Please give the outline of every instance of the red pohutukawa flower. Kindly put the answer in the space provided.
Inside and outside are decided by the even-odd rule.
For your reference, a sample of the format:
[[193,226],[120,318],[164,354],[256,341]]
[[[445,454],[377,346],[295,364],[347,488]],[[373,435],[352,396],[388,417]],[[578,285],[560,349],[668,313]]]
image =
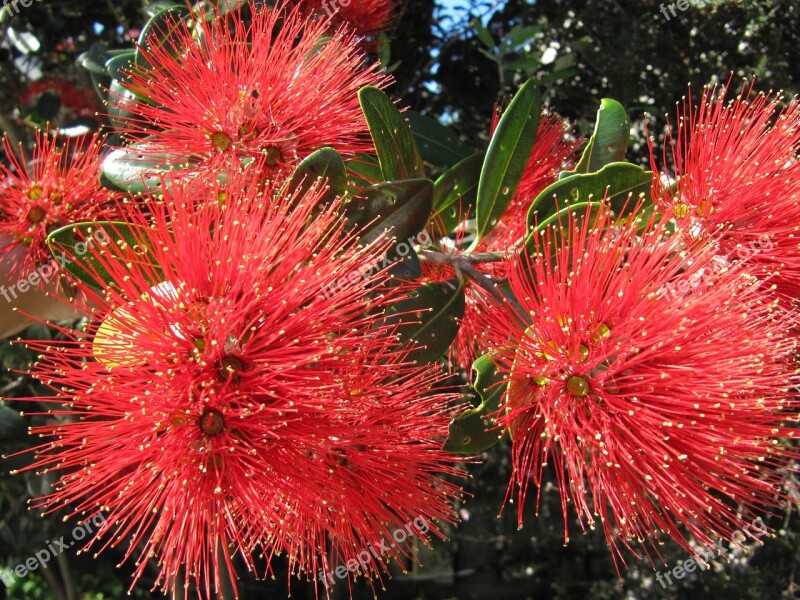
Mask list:
[[3,138],[3,148],[10,165],[0,164],[0,232],[11,240],[5,245],[0,245],[0,253],[5,255],[14,248],[20,248],[25,252],[17,253],[23,259],[12,266],[13,272],[19,275],[26,275],[52,258],[45,241],[49,233],[63,226],[77,222],[103,218],[109,202],[118,195],[101,186],[99,180],[102,137],[68,139],[62,143],[46,131],[37,131],[35,144],[30,161],[18,161],[8,138]]
[[[379,241],[363,248],[341,233],[338,202],[319,211],[322,188],[294,198],[234,182],[221,207],[217,191],[174,185],[165,199],[151,204],[152,217],[131,216],[140,229],[141,243],[114,249],[121,261],[95,244],[90,254],[116,282],[104,295],[86,290],[96,309],[88,312],[100,320],[86,335],[73,334],[65,352],[51,345],[31,344],[44,354],[36,371],[71,408],[53,414],[59,423],[34,430],[49,441],[39,449],[35,468],[62,471],[54,492],[39,502],[52,510],[66,505],[72,514],[103,511],[107,517],[93,547],[129,543],[127,557],[137,555],[135,580],[141,576],[151,555],[159,562],[158,587],[172,588],[182,567],[202,596],[211,596],[224,569],[233,574],[232,558],[237,554],[255,571],[252,556],[286,554],[291,572],[303,572],[328,587],[340,581],[339,564],[373,577],[386,572],[385,559],[410,556],[412,540],[442,534],[437,522],[454,520],[451,504],[461,491],[443,477],[456,474],[454,457],[440,450],[451,415],[451,394],[437,391],[441,378],[435,366],[414,366],[379,316],[394,301],[389,293],[375,294],[374,286],[389,277],[383,272],[353,279],[378,264],[387,244]],[[383,538],[394,545],[376,557],[368,548]]]
[[397,11],[397,2],[393,0],[339,0],[299,0],[295,3],[300,6],[304,14],[330,17],[330,23],[333,28],[343,25],[351,29],[360,37],[372,42],[378,34],[388,29]]
[[366,65],[352,33],[336,32],[322,44],[320,38],[328,35],[327,21],[311,22],[303,19],[298,9],[289,10],[283,2],[272,9],[250,2],[247,18],[240,9],[209,20],[203,14],[191,30],[184,24],[175,24],[169,43],[154,43],[140,50],[145,66],[135,68],[124,81],[128,90],[151,101],[131,103],[127,97],[115,101],[133,114],[120,119],[122,130],[132,139],[149,136],[143,152],[151,151],[211,168],[236,169],[247,157],[265,162],[273,172],[285,170],[318,148],[329,145],[345,156],[371,148],[369,134],[356,94],[365,85],[385,86],[389,79]]
[[651,139],[650,145],[651,163],[655,174],[653,195],[661,208],[673,215],[687,238],[706,236],[719,237],[719,251],[733,261],[746,259],[755,273],[777,287],[777,293],[792,300],[800,295],[800,250],[797,239],[800,234],[800,164],[796,158],[800,146],[800,102],[796,97],[784,107],[783,98],[753,93],[752,84],[749,88],[745,84],[736,99],[725,101],[729,88],[708,87],[704,89],[699,107],[693,108],[690,96],[679,110],[677,132],[669,132],[663,158],[664,169],[673,168],[674,188],[659,177]]
[[509,284],[524,314],[488,313],[487,318],[497,347],[493,358],[509,383],[496,420],[512,434],[513,474],[507,496],[517,495],[520,525],[529,486],[542,484],[545,465],[552,465],[561,493],[567,539],[568,504],[574,506],[582,528],[600,523],[617,560],[622,559],[622,548],[657,552],[663,537],[670,537],[690,551],[686,531],[703,545],[730,535],[750,518],[783,500],[779,467],[796,453],[779,438],[795,438],[795,430],[782,426],[784,420],[797,419],[796,373],[789,364],[796,342],[783,335],[782,312],[752,277],[732,269],[708,270],[709,246],[682,253],[680,236],[664,237],[661,223],[650,221],[640,236],[636,219],[614,221],[606,208],[538,236],[533,259],[515,258]]

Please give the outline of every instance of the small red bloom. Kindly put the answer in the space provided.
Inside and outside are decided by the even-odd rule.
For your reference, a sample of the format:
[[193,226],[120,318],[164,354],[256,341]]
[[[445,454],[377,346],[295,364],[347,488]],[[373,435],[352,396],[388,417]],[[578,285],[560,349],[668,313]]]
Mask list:
[[712,237],[718,240],[719,252],[732,261],[746,260],[751,270],[775,288],[783,298],[794,299],[800,295],[800,247],[797,240],[800,233],[800,162],[796,159],[800,145],[800,100],[793,98],[786,107],[782,105],[782,98],[752,93],[752,83],[749,89],[745,84],[736,99],[726,103],[727,88],[708,87],[704,89],[699,107],[693,109],[690,96],[679,112],[676,132],[669,132],[663,158],[664,169],[671,165],[674,188],[663,181],[658,173],[652,139],[650,143],[651,164],[654,172],[653,197],[661,208],[675,218],[687,239]]
[[330,24],[333,29],[343,25],[351,29],[360,37],[372,41],[378,34],[387,30],[396,14],[397,10],[397,2],[393,0],[351,0],[350,2],[338,0],[296,0],[296,4],[300,6],[304,13],[312,17],[316,15],[330,17]]
[[94,118],[100,106],[97,95],[91,89],[78,87],[74,81],[64,77],[45,77],[38,80],[29,82],[19,94],[20,104],[32,106],[45,92],[53,92],[58,94],[62,107],[69,113],[76,117]]
[[[103,295],[86,289],[97,308],[86,312],[103,320],[83,338],[74,335],[66,353],[50,345],[33,345],[44,354],[37,372],[71,408],[56,414],[62,422],[35,430],[50,440],[38,450],[37,468],[62,470],[55,492],[40,502],[51,509],[67,504],[73,513],[103,511],[108,514],[94,545],[129,543],[128,557],[138,554],[135,581],[143,574],[149,555],[158,559],[158,587],[173,588],[182,568],[203,597],[213,596],[223,570],[234,571],[230,558],[239,553],[253,570],[253,556],[285,554],[292,570],[312,577],[356,558],[368,545],[419,517],[431,534],[441,534],[436,522],[455,518],[450,504],[460,491],[441,477],[455,473],[452,457],[439,449],[450,419],[450,394],[435,390],[441,379],[435,366],[414,366],[397,347],[393,330],[378,319],[393,301],[392,294],[374,295],[374,285],[386,279],[385,273],[351,279],[379,264],[386,241],[359,248],[352,237],[337,238],[342,226],[339,203],[319,210],[320,188],[299,199],[234,180],[221,204],[218,190],[195,184],[173,184],[163,200],[150,203],[151,218],[137,213],[130,218],[147,233],[118,260],[93,248],[92,255],[117,283]],[[383,559],[410,555],[410,538],[383,555]],[[371,577],[385,572],[386,565],[375,560],[362,570]],[[351,285],[335,286],[344,277]]]
[[3,150],[11,165],[0,164],[0,234],[5,234],[12,240],[0,248],[4,255],[14,248],[24,249],[23,259],[12,267],[14,273],[26,275],[52,258],[45,242],[48,234],[59,228],[73,223],[108,217],[108,203],[118,195],[101,186],[99,179],[100,171],[100,155],[103,140],[98,134],[88,138],[70,138],[62,144],[47,131],[37,131],[35,146],[29,163],[18,161],[8,138],[3,138]]
[[794,438],[796,432],[782,424],[797,417],[796,375],[791,363],[795,342],[784,334],[783,313],[751,276],[733,269],[710,270],[711,247],[701,246],[683,253],[680,236],[664,237],[662,223],[651,221],[640,234],[636,220],[613,221],[608,208],[570,221],[537,237],[534,259],[513,259],[509,285],[525,314],[487,313],[496,348],[495,361],[510,383],[496,417],[500,425],[511,432],[514,473],[506,495],[517,494],[520,525],[529,485],[541,486],[545,465],[552,465],[561,492],[567,540],[568,505],[573,505],[583,527],[601,525],[617,561],[623,546],[635,552],[639,544],[649,555],[665,536],[690,549],[684,529],[701,544],[727,539],[750,518],[784,499],[780,469],[796,453],[779,438]]
[[140,48],[144,62],[154,67],[136,67],[125,80],[128,91],[152,101],[131,103],[120,96],[115,103],[134,113],[121,119],[121,129],[133,139],[148,136],[154,153],[185,159],[208,168],[237,168],[244,159],[262,160],[273,175],[290,168],[307,155],[324,146],[331,146],[346,157],[371,148],[370,139],[356,92],[365,85],[385,86],[389,78],[379,75],[375,67],[367,67],[352,34],[338,31],[323,43],[318,40],[328,34],[326,22],[310,22],[281,2],[273,10],[251,2],[246,8],[253,14],[246,19],[241,9],[212,18],[202,14],[191,31],[185,24],[175,24],[170,44],[153,43],[148,49]]

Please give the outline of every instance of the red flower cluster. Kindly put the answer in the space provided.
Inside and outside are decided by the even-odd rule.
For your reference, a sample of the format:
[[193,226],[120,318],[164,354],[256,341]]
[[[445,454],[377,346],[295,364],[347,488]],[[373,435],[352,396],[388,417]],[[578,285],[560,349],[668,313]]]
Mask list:
[[130,98],[119,96],[114,104],[131,114],[119,118],[121,129],[132,141],[147,137],[144,158],[169,157],[199,168],[215,170],[236,170],[246,159],[263,161],[274,175],[285,173],[304,157],[323,146],[331,146],[346,157],[370,149],[368,133],[356,92],[365,85],[384,86],[390,79],[366,65],[352,33],[338,31],[322,44],[319,39],[328,35],[327,22],[305,20],[297,8],[289,10],[284,2],[274,8],[265,10],[250,4],[247,18],[242,9],[214,18],[201,14],[192,30],[185,24],[174,24],[170,39],[140,48],[142,62],[127,75],[124,84],[129,93],[148,100],[131,102]]
[[31,106],[45,93],[52,92],[58,94],[62,107],[75,116],[93,119],[96,115],[99,108],[98,96],[90,89],[78,87],[74,81],[64,77],[44,77],[44,78],[27,83],[19,95],[20,104]]
[[295,0],[309,19],[330,17],[330,25],[333,30],[343,25],[355,32],[359,37],[368,42],[374,42],[377,35],[388,29],[397,11],[397,0]]
[[[781,98],[753,92],[745,83],[737,97],[729,102],[725,100],[729,89],[705,88],[698,108],[693,108],[689,96],[678,115],[677,132],[669,136],[663,159],[664,165],[672,164],[674,185],[669,185],[656,174],[653,194],[660,209],[672,213],[687,240],[714,237],[719,245],[719,252],[731,261],[745,260],[751,270],[768,283],[785,300],[793,303],[800,294],[800,163],[796,156],[800,148],[800,101],[796,97],[784,106]],[[651,161],[654,172],[658,171],[651,140]]]
[[[27,252],[17,271],[31,270],[50,256],[44,238],[57,227],[90,220],[114,237],[121,225],[97,223],[122,213],[135,240],[87,245],[83,267],[107,287],[101,292],[82,282],[88,331],[62,331],[68,342],[30,342],[44,356],[33,371],[65,406],[32,432],[46,438],[31,469],[60,472],[53,491],[36,505],[77,515],[105,513],[92,548],[128,544],[125,558],[135,560],[134,585],[154,557],[159,569],[155,586],[210,597],[236,576],[235,560],[259,576],[273,575],[260,559],[286,556],[290,575],[305,575],[328,588],[339,566],[379,580],[388,573],[387,559],[400,562],[414,554],[410,538],[391,535],[415,522],[418,535],[442,536],[443,523],[455,521],[454,502],[460,497],[454,456],[441,450],[457,400],[438,365],[414,364],[391,318],[411,284],[390,283],[386,238],[361,246],[343,216],[348,200],[309,180],[298,193],[287,181],[297,163],[319,148],[331,146],[348,160],[374,150],[356,92],[365,85],[385,86],[391,79],[367,62],[358,45],[372,42],[394,16],[394,0],[281,0],[271,9],[253,1],[221,14],[194,13],[190,23],[175,21],[143,42],[117,96],[115,124],[147,161],[185,164],[177,179],[162,173],[163,195],[126,203],[98,183],[99,135],[80,152],[39,133],[31,166],[19,163],[4,139],[11,167],[0,167],[0,231]],[[653,175],[654,216],[646,217],[641,205],[618,216],[606,205],[569,216],[534,237],[529,257],[522,249],[531,201],[575,163],[578,141],[556,115],[544,115],[522,181],[495,229],[466,252],[451,242],[424,261],[423,282],[459,278],[466,287],[466,307],[450,359],[468,371],[478,354],[489,352],[505,384],[495,423],[511,435],[513,472],[506,499],[516,496],[521,526],[530,485],[541,486],[550,464],[560,489],[567,537],[568,504],[574,506],[581,528],[601,526],[619,563],[625,549],[654,556],[667,537],[690,549],[690,537],[705,545],[741,529],[763,510],[787,498],[782,471],[797,454],[791,422],[799,419],[796,319],[785,310],[798,300],[800,204],[800,102],[753,94],[745,87],[732,103],[709,87],[696,110],[685,104],[663,157],[673,176]],[[372,543],[392,536],[396,542],[366,561]]]
[[9,241],[0,247],[0,253],[7,256],[14,247],[24,251],[17,254],[23,259],[11,265],[11,274],[25,276],[52,258],[45,241],[49,233],[59,228],[73,223],[112,216],[108,209],[110,201],[119,196],[100,185],[100,156],[103,140],[101,136],[68,139],[62,144],[46,130],[37,132],[35,144],[30,161],[18,161],[8,137],[3,138],[3,149],[10,165],[0,164],[0,231]]
[[[328,296],[319,291],[352,271],[362,272],[379,260],[387,244],[380,241],[363,248],[341,234],[340,203],[319,210],[320,188],[300,198],[236,181],[220,207],[218,190],[175,185],[163,200],[151,204],[152,217],[130,215],[142,238],[119,256],[93,249],[92,256],[116,283],[104,295],[86,290],[96,309],[85,308],[87,314],[103,320],[85,336],[67,333],[74,340],[62,350],[32,344],[46,354],[36,372],[70,409],[53,413],[59,423],[35,429],[49,441],[38,449],[37,469],[62,471],[54,492],[40,502],[51,510],[67,505],[72,513],[105,512],[105,522],[93,546],[117,545],[129,538],[128,558],[138,553],[136,579],[143,574],[149,556],[155,556],[161,569],[156,585],[173,589],[181,571],[206,597],[219,587],[222,570],[233,573],[232,558],[238,554],[255,572],[254,556],[287,555],[292,572],[315,575],[355,559],[370,543],[420,517],[441,537],[439,522],[454,520],[451,504],[461,491],[443,477],[457,474],[451,455],[439,450],[451,415],[452,394],[438,391],[442,379],[436,366],[416,366],[408,362],[381,314],[394,302],[390,294],[375,296],[371,290],[387,276],[380,273]],[[380,577],[387,569],[386,559],[411,556],[410,539],[363,568],[363,575]]]
[[[765,508],[784,498],[780,468],[796,452],[779,438],[794,439],[796,430],[783,426],[784,420],[797,415],[798,403],[792,390],[798,382],[792,356],[798,343],[785,335],[784,313],[760,288],[757,280],[734,267],[703,276],[714,249],[711,245],[684,250],[679,236],[667,237],[661,221],[614,220],[606,207],[596,214],[574,217],[538,237],[533,259],[514,259],[509,284],[522,309],[520,313],[490,312],[487,316],[496,349],[494,357],[509,383],[497,421],[512,434],[514,471],[507,495],[517,495],[520,525],[529,486],[542,484],[545,465],[552,465],[561,492],[565,523],[572,503],[583,526],[600,524],[618,559],[622,546],[635,551],[640,543],[649,554],[666,536],[691,549],[681,526],[702,544],[712,543],[717,536],[725,539]],[[692,292],[676,297],[669,290],[689,279]]]

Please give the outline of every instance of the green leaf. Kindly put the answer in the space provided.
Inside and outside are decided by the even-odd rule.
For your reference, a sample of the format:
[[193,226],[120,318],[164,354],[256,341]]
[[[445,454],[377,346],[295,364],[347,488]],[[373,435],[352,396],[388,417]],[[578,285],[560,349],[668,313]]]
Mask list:
[[[503,62],[503,67],[508,70],[513,71],[521,71],[527,73],[532,73],[541,67],[541,63],[537,57],[533,56],[528,56]],[[541,85],[541,80],[538,81]]]
[[172,48],[170,44],[176,33],[182,29],[182,20],[190,14],[189,9],[185,6],[177,5],[165,8],[152,16],[142,29],[138,41],[138,46],[135,52],[135,63],[148,68],[152,66],[143,56],[142,51],[152,51],[158,47],[166,44],[166,47],[174,57],[180,49]]
[[377,46],[378,44],[377,53],[379,62],[384,68],[388,68],[391,60],[391,45],[389,37],[384,32],[380,32],[377,37]]
[[502,116],[490,143],[481,171],[476,204],[477,236],[473,247],[494,227],[516,191],[532,152],[536,137],[541,109],[539,93],[533,80],[529,80],[519,90]]
[[462,219],[468,218],[474,211],[480,174],[480,169],[486,153],[479,152],[459,162],[439,177],[435,183],[434,192],[434,214],[432,218],[437,218],[442,220],[446,232],[452,231]]
[[[576,215],[585,212],[590,209],[593,214],[597,214],[598,209],[602,208],[602,202],[597,202],[580,202],[573,204],[561,209],[556,213],[550,216],[539,223],[535,230],[536,232],[540,232],[551,226],[554,226],[560,223],[565,224],[568,222],[568,214]],[[536,235],[532,231],[531,235]]]
[[502,40],[502,44],[508,48],[513,49],[526,44],[536,36],[542,29],[542,24],[533,24],[535,25],[523,26],[519,25],[512,28]]
[[151,142],[137,142],[125,148],[116,149],[107,155],[102,164],[102,175],[117,188],[136,194],[161,191],[162,179],[159,174],[168,174],[170,171],[184,169],[190,166],[189,162],[185,159],[181,160],[173,156],[152,151],[154,147]]
[[412,111],[405,113],[422,157],[426,161],[436,166],[445,167],[452,165],[473,154],[474,150],[463,143],[453,131],[440,123],[436,120]]
[[397,246],[391,249],[387,258],[392,264],[388,272],[393,277],[405,280],[414,280],[421,276],[422,272],[421,263],[419,257],[413,247],[406,242],[409,247],[409,251],[405,256],[401,257],[397,251]]
[[359,99],[373,140],[383,176],[385,181],[425,178],[425,175],[421,157],[409,125],[393,103],[385,93],[374,87],[366,86],[359,91]]
[[630,163],[612,163],[593,173],[573,175],[555,182],[542,191],[532,203],[527,216],[527,223],[529,230],[533,229],[537,221],[542,222],[556,212],[556,206],[560,210],[571,204],[582,202],[601,201],[606,197],[614,211],[621,212],[625,209],[630,210],[636,206],[635,198],[641,195],[647,196],[650,191],[652,173]]
[[173,9],[181,5],[177,4],[170,0],[154,0],[148,3],[142,8],[148,18],[151,18],[167,9]]
[[95,41],[89,49],[79,55],[76,62],[91,73],[99,75],[108,75],[106,64],[110,57],[108,54],[108,47],[103,43]]
[[423,229],[427,223],[432,209],[434,183],[427,179],[402,180],[377,184],[366,189],[364,198],[354,198],[345,205],[345,216],[350,223],[359,230],[359,240],[365,244],[373,242],[383,233],[388,237],[393,237],[399,242],[405,242]]
[[0,405],[0,441],[5,441],[23,439],[27,438],[27,425],[25,419],[21,416],[19,412],[5,405]]
[[61,266],[79,280],[101,291],[115,282],[96,256],[110,255],[128,263],[136,264],[136,268],[144,273],[148,282],[154,285],[163,280],[163,272],[152,253],[153,245],[145,228],[120,222],[86,222],[66,226],[49,233],[47,240],[48,247]]
[[92,82],[94,90],[98,95],[101,101],[105,102],[106,100],[104,89],[109,87],[112,80],[108,73],[106,64],[111,57],[130,53],[130,49],[123,49],[109,50],[105,44],[98,42],[91,45],[90,49],[82,54],[77,58],[77,63],[89,72]]
[[383,180],[380,166],[376,157],[364,154],[358,154],[356,157],[346,162],[346,166],[348,175],[348,190],[351,195],[355,195],[363,189]]
[[135,55],[136,55],[135,51],[130,51],[125,53],[116,55],[108,59],[105,65],[108,74],[114,79],[120,81],[124,81],[129,71],[134,67]]
[[415,346],[408,358],[418,363],[435,362],[446,352],[456,337],[465,308],[465,295],[462,283],[457,278],[443,282],[424,284],[415,290],[411,296],[397,303],[394,308],[396,314],[388,317],[387,322],[398,324],[398,334],[403,343],[414,342]]
[[323,180],[323,185],[327,186],[328,190],[320,199],[321,204],[330,204],[337,196],[344,196],[347,190],[347,175],[345,165],[340,155],[332,148],[326,147],[316,151],[303,160],[295,170],[286,190],[291,194],[296,192],[300,198],[319,180]]
[[489,31],[478,18],[473,18],[470,23],[475,29],[479,39],[488,49],[494,49],[497,45],[492,35]]
[[110,83],[108,97],[108,112],[112,123],[117,129],[121,128],[124,124],[123,120],[129,118],[135,114],[131,111],[139,101],[133,93],[125,87],[116,79],[112,79]]
[[500,400],[507,387],[506,383],[500,384],[503,379],[502,375],[497,373],[496,368],[489,355],[485,355],[478,358],[472,365],[472,369],[475,373],[474,387],[482,402],[476,407],[465,411],[450,423],[448,435],[442,449],[446,451],[474,454],[485,450],[497,444],[502,437],[502,433],[497,430],[490,430],[494,425],[489,416],[498,409]]
[[611,99],[603,98],[597,114],[594,131],[579,161],[574,170],[562,172],[561,178],[578,173],[589,173],[598,171],[607,164],[623,161],[626,153],[630,135],[630,123],[624,108],[620,103]]

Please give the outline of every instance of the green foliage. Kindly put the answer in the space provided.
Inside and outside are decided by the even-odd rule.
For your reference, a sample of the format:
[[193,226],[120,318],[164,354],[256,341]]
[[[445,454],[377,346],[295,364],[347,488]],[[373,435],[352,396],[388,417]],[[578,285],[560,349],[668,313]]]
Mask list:
[[403,299],[395,305],[395,314],[388,318],[388,322],[398,325],[398,333],[404,344],[413,343],[413,348],[409,354],[409,359],[419,363],[435,362],[447,351],[458,333],[459,325],[464,313],[465,298],[463,285],[458,279],[443,282],[422,284],[407,299]]
[[359,99],[373,140],[383,176],[385,181],[405,179],[425,178],[425,172],[420,154],[409,126],[394,104],[385,93],[376,88],[367,86],[359,92]]
[[497,444],[502,437],[500,432],[494,425],[491,416],[498,408],[500,400],[509,384],[502,383],[503,375],[497,372],[489,354],[480,357],[473,363],[472,368],[475,374],[473,386],[480,398],[480,404],[474,408],[466,410],[450,423],[448,436],[443,446],[444,449],[454,452],[473,454],[486,450]]
[[477,241],[488,233],[494,227],[516,191],[532,151],[536,137],[541,109],[540,98],[534,81],[530,80],[522,86],[501,118],[490,143],[481,171],[476,200]]
[[606,165],[624,160],[629,141],[630,131],[630,123],[624,108],[620,103],[612,99],[604,98],[598,111],[594,131],[579,161],[573,170],[562,172],[561,179],[573,174],[596,172]]
[[485,153],[478,152],[460,161],[441,175],[435,182],[434,195],[434,212],[433,219],[441,219],[445,232],[450,232],[463,220],[471,217],[474,213],[481,170],[485,157]]
[[[121,222],[99,222],[95,223],[78,223],[57,229],[48,236],[47,243],[53,255],[72,276],[99,290],[103,290],[115,281],[96,256],[111,256],[125,262],[135,261],[139,267],[147,267],[150,281],[154,285],[163,279],[163,273],[153,254],[153,246],[144,228]],[[94,248],[88,251],[91,244]]]
[[299,164],[288,183],[287,192],[302,197],[304,193],[314,185],[319,185],[327,187],[327,191],[320,199],[320,204],[329,204],[337,197],[345,195],[347,190],[347,174],[344,162],[339,154],[333,148],[322,148],[309,156]]

